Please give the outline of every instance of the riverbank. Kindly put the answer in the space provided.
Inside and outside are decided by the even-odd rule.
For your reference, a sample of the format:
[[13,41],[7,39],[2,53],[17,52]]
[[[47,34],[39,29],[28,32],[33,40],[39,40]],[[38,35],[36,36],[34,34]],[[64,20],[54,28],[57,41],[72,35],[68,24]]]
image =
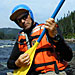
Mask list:
[[75,51],[73,51],[73,57],[71,61],[69,62],[68,62],[73,72],[73,75],[75,75]]
[[66,42],[71,42],[75,43],[75,39],[73,38],[71,39],[65,39]]

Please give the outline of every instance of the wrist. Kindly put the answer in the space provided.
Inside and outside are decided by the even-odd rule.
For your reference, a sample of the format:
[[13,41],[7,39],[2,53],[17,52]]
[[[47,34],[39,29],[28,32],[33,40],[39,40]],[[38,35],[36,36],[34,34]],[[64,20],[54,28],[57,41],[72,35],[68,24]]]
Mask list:
[[54,37],[58,34],[56,33],[57,34],[49,33],[48,33],[51,38],[56,38]]
[[53,40],[53,41],[57,42],[62,40],[62,38],[58,33],[52,38]]
[[52,38],[53,38],[58,34],[57,30],[51,30],[53,31],[48,31],[49,36]]

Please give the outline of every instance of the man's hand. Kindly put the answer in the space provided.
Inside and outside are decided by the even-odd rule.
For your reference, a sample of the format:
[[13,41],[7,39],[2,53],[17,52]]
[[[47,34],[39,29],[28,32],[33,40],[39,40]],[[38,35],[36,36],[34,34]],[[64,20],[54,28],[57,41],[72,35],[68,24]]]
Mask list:
[[56,27],[56,23],[53,18],[48,18],[50,19],[46,20],[45,28],[48,30],[49,36],[53,38],[57,33]]
[[21,54],[17,60],[15,62],[16,66],[21,67],[25,65],[29,65],[30,63],[30,59],[28,54],[26,53],[22,54]]

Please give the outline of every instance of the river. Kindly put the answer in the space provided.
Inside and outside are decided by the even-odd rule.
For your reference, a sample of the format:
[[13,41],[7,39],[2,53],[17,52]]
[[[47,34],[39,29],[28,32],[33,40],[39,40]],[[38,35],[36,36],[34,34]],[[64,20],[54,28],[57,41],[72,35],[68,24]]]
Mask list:
[[[10,55],[15,42],[16,41],[6,40],[0,40],[0,72],[4,72],[11,71],[13,70],[9,70],[7,67],[7,61]],[[71,50],[75,51],[75,43],[68,43],[68,45],[73,49]]]

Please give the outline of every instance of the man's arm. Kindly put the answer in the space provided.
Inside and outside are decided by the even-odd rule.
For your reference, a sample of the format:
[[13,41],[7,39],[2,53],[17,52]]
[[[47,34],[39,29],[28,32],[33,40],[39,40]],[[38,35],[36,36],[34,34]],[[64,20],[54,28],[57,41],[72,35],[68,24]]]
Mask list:
[[48,18],[50,19],[46,20],[45,28],[47,29],[49,37],[51,43],[56,45],[56,51],[59,51],[60,53],[60,54],[64,60],[69,61],[71,60],[73,56],[72,49],[67,45],[62,37],[63,36],[59,33],[60,31],[59,32],[56,26],[56,23],[53,18]]
[[17,69],[25,65],[29,65],[30,63],[30,58],[28,54],[19,50],[18,45],[18,43],[16,42],[11,54],[11,55],[7,63],[8,68],[13,69]]
[[61,40],[59,40],[59,41],[55,43],[56,47],[56,51],[60,53],[60,55],[63,59],[67,61],[71,61],[71,60],[73,56],[72,49],[67,45],[63,39]]
[[17,60],[20,55],[21,54],[25,52],[20,52],[18,48],[18,43],[16,42],[13,49],[9,59],[8,60],[7,64],[8,68],[13,69],[15,69],[20,68],[15,65],[15,61]]

